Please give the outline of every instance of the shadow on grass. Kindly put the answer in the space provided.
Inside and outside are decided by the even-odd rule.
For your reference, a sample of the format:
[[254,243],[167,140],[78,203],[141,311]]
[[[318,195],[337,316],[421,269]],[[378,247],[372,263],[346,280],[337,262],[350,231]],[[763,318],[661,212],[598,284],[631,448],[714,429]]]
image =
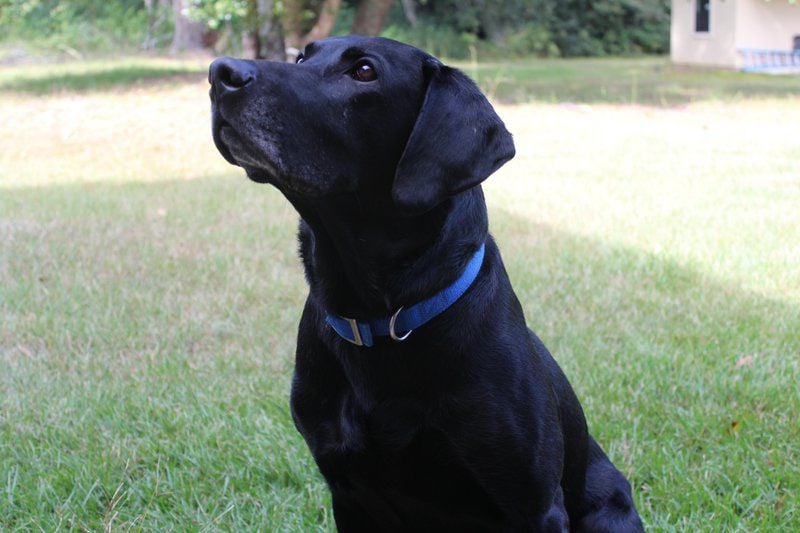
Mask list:
[[173,83],[177,81],[199,81],[205,74],[205,70],[193,67],[145,65],[120,65],[97,69],[91,69],[84,72],[68,72],[48,74],[43,76],[23,75],[0,82],[0,91],[5,92],[24,93],[38,95],[60,92],[74,92],[83,93],[135,87],[164,83]]
[[631,480],[641,509],[651,529],[714,529],[766,529],[798,526],[798,504],[784,505],[800,488],[800,462],[793,454],[774,451],[800,439],[800,303],[764,297],[660,255],[563,232],[495,208],[492,212],[492,228],[504,253],[506,266],[531,327],[541,336],[570,378],[582,401],[591,430]]
[[[13,336],[0,336],[0,353],[18,354],[9,379],[25,383],[5,426],[7,447],[0,446],[0,464],[30,465],[15,478],[14,495],[0,499],[0,525],[48,524],[66,516],[89,526],[101,525],[107,503],[94,494],[111,494],[123,479],[128,493],[117,509],[120,528],[127,523],[166,530],[213,513],[195,507],[234,499],[238,512],[220,517],[215,527],[236,529],[261,523],[247,497],[265,503],[272,525],[282,530],[317,521],[325,489],[287,415],[271,413],[263,398],[285,399],[289,368],[278,363],[279,379],[264,368],[270,359],[288,360],[305,290],[301,272],[286,271],[296,248],[294,219],[275,190],[255,186],[239,176],[115,185],[101,183],[2,190],[0,240],[8,266],[0,271]],[[640,510],[651,529],[796,530],[799,506],[793,495],[800,492],[800,466],[790,444],[800,441],[798,378],[800,304],[766,298],[710,277],[665,257],[564,232],[491,207],[491,225],[529,322],[563,366],[581,398],[593,433],[632,482]],[[38,502],[38,508],[59,508],[59,515],[33,516],[23,502]],[[232,471],[238,485],[232,497],[219,482]],[[161,456],[170,457],[170,476],[158,481]],[[102,455],[109,433],[119,448],[113,456]],[[137,478],[129,478],[126,457],[137,456]],[[34,357],[36,342],[48,347],[38,367]],[[136,350],[150,354],[140,359],[116,356]],[[70,492],[89,493],[83,506]],[[77,358],[71,346],[92,346]],[[69,463],[61,460],[61,449],[73,450]],[[110,402],[120,412],[100,416]],[[206,439],[206,428],[225,427]],[[52,505],[41,504],[42,493],[52,497]]]

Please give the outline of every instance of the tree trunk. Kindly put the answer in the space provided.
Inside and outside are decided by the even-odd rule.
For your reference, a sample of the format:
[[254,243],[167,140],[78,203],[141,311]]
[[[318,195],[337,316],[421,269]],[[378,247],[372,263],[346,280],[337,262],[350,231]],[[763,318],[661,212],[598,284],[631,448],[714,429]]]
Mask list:
[[257,59],[260,57],[260,49],[261,49],[258,31],[254,29],[248,29],[242,32],[242,54],[244,58]]
[[412,27],[416,27],[418,23],[415,0],[401,0],[401,2],[405,16],[407,20]]
[[170,22],[166,14],[172,7],[172,0],[143,0],[147,14],[147,26],[145,39],[142,45],[142,50],[154,50],[160,45],[159,38],[164,30],[163,26]]
[[319,15],[315,24],[307,34],[300,38],[297,48],[301,48],[313,41],[323,39],[329,36],[333,29],[341,6],[341,0],[325,0],[322,5]]
[[230,21],[227,21],[218,34],[216,41],[212,45],[212,49],[215,55],[222,55],[224,51],[228,48],[229,42],[233,32]]
[[171,53],[187,52],[203,50],[203,38],[205,30],[205,26],[202,22],[191,20],[185,16],[184,11],[190,7],[190,0],[172,0],[172,4],[174,16],[174,30],[173,41],[170,49]]
[[148,50],[153,49],[155,20],[155,8],[152,0],[144,0],[144,3],[147,15],[147,24],[145,40],[142,46],[143,50]]
[[286,56],[282,24],[274,13],[272,0],[249,0],[249,12],[246,18],[247,30],[242,33],[243,56],[258,59],[266,59],[274,61],[286,61]]
[[292,2],[284,3],[285,8],[284,29],[288,34],[286,38],[287,53],[297,53],[310,42],[326,38],[330,35],[336,22],[341,5],[342,0],[325,0],[320,5],[314,24],[311,28],[300,19],[301,15],[302,2]]
[[351,33],[359,35],[373,36],[377,36],[382,29],[392,4],[392,0],[361,0],[358,7],[354,22],[351,28]]
[[266,59],[272,61],[278,61],[285,62],[287,59],[283,31],[281,22],[274,18],[270,23],[262,25],[259,32],[260,36],[261,52],[258,58]]
[[258,57],[273,61],[286,61],[286,55],[282,24],[279,19],[275,16],[274,11],[273,0],[257,0],[257,7],[259,23],[258,30],[260,45],[260,53]]

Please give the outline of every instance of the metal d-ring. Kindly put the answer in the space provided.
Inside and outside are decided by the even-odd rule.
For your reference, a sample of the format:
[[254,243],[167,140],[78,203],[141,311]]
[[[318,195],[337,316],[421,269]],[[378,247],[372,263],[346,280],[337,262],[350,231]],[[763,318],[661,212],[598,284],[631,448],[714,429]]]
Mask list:
[[396,336],[394,328],[396,319],[403,308],[402,306],[391,316],[389,324],[389,334],[392,339],[399,342],[406,340],[413,331],[414,330],[410,330],[400,337]]

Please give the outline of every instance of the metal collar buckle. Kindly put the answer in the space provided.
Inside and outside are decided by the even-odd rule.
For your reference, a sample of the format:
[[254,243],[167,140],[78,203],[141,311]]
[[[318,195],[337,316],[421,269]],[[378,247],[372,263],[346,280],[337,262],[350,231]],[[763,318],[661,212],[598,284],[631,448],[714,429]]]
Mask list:
[[[332,328],[337,335],[354,345],[372,347],[377,337],[388,336],[395,342],[400,342],[406,340],[414,330],[424,325],[437,316],[444,312],[452,305],[469,289],[480,273],[483,263],[486,246],[484,242],[478,249],[469,261],[459,278],[436,294],[407,308],[400,307],[387,320],[385,316],[371,320],[360,321],[338,315],[327,314],[324,321]],[[397,333],[396,327],[408,328],[408,331]],[[404,315],[400,317],[401,311],[405,311]],[[396,323],[400,318],[400,324]]]
[[397,318],[399,314],[402,311],[403,307],[402,305],[391,317],[389,323],[389,335],[393,340],[398,342],[406,340],[413,331],[413,329],[408,331],[403,336],[398,336],[395,332],[395,323]]
[[357,320],[351,318],[341,317],[347,320],[350,325],[353,335],[353,340],[345,339],[357,346],[363,346],[364,344],[359,329]]

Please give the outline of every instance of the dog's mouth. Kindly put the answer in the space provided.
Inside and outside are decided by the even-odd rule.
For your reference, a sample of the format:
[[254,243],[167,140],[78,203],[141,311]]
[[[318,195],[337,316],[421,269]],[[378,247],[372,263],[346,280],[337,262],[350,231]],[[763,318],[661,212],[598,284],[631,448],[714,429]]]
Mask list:
[[[255,155],[258,151],[253,148],[242,135],[240,135],[236,128],[216,113],[213,120],[212,135],[214,139],[214,143],[219,151],[228,163],[244,168],[257,167],[263,167],[265,164],[262,157],[258,157]],[[264,170],[272,170],[272,165],[266,165],[271,168]]]
[[279,150],[274,134],[259,136],[255,139],[248,135],[248,127],[243,131],[225,118],[212,92],[212,135],[214,143],[223,158],[231,164],[243,168],[248,178],[257,183],[271,183],[283,192],[303,197],[318,197],[323,193],[318,187],[295,177],[291,177],[282,171],[283,167]]
[[227,162],[233,165],[239,165],[238,161],[234,158],[229,146],[233,136],[236,136],[235,132],[229,124],[220,119],[215,119],[212,131],[212,136],[217,149]]
[[211,101],[212,135],[215,144],[218,150],[225,160],[233,165],[244,167],[245,159],[249,159],[246,155],[243,145],[243,140],[237,133],[235,129],[229,122],[224,119],[213,85],[209,93]]
[[218,111],[214,110],[213,116],[212,137],[218,150],[225,160],[231,164],[245,169],[249,178],[258,183],[265,183],[270,182],[277,172],[273,164],[265,161],[263,156],[256,156],[260,152],[249,145],[245,138],[238,133],[235,127],[221,117]]

